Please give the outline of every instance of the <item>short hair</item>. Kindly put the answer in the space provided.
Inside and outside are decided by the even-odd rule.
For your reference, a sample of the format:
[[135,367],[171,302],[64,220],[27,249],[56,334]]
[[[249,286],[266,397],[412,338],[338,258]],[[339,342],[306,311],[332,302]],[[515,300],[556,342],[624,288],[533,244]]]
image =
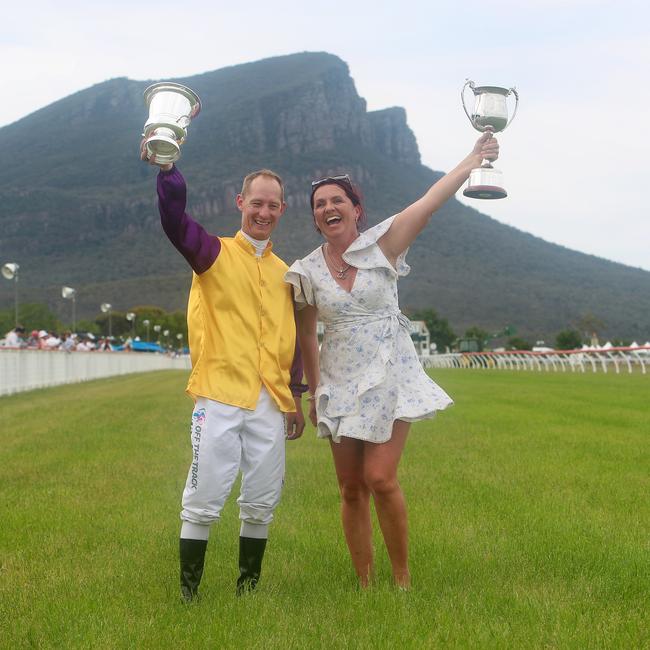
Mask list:
[[260,176],[264,176],[274,180],[279,184],[281,192],[281,201],[284,202],[284,185],[281,177],[276,173],[268,169],[262,169],[250,173],[244,178],[240,195],[245,196],[250,189],[250,185],[254,179]]

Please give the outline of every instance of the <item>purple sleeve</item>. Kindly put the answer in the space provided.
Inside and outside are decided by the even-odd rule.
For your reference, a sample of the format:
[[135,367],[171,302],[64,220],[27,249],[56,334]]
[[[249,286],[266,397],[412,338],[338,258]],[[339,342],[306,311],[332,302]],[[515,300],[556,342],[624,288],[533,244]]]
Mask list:
[[203,273],[213,264],[219,254],[221,245],[219,238],[209,235],[201,225],[195,221],[185,212],[186,204],[186,186],[184,178],[175,165],[168,171],[160,171],[157,178],[157,191],[159,199],[159,209],[162,227],[171,242],[184,257],[197,274]]
[[[292,394],[295,397],[299,397],[308,390],[308,386],[302,382],[303,376],[303,367],[302,358],[297,336],[296,337],[294,356],[290,372],[290,382],[289,386]],[[294,306],[294,314],[295,312],[295,304]]]

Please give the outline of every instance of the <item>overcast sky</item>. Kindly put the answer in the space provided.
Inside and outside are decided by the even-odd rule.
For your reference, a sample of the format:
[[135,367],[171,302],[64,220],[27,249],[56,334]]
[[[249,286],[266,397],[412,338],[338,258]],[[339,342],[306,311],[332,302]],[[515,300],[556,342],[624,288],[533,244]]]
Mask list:
[[518,116],[500,136],[501,157],[495,166],[503,172],[508,198],[500,201],[461,200],[500,221],[567,247],[650,270],[650,227],[648,218],[650,114],[650,11],[644,1],[510,0],[437,2],[404,0],[382,3],[377,1],[259,2],[114,0],[106,4],[36,0],[12,4],[12,17],[0,23],[0,58],[3,62],[3,91],[0,103],[0,127],[77,91],[116,76],[142,80],[187,76],[263,58],[303,51],[327,51],[346,60],[359,93],[373,110],[396,105],[406,108],[408,122],[418,141],[423,163],[436,170],[449,170],[468,151],[477,136],[463,112],[459,92],[467,77],[482,85],[516,86],[521,98]]

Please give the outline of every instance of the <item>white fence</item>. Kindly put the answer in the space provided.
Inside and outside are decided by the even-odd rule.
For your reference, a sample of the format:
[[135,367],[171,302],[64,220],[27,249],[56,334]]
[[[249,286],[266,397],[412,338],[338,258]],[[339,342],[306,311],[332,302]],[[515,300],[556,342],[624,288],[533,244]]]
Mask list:
[[518,351],[486,352],[456,353],[435,355],[420,358],[425,368],[456,368],[545,371],[597,372],[601,371],[605,373],[611,370],[618,374],[622,370],[631,373],[636,370],[644,374],[650,366],[650,346],[638,347],[612,347],[604,349],[562,351],[556,350],[544,352]]
[[119,375],[167,369],[191,369],[189,356],[174,358],[160,354],[128,352],[74,352],[15,349],[0,349],[0,396],[18,392],[62,384],[73,383]]

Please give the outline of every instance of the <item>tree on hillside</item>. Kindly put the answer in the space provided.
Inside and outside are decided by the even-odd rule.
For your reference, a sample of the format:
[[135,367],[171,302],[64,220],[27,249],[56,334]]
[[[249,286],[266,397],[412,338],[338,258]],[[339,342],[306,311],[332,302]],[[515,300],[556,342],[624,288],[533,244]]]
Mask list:
[[513,350],[532,350],[532,344],[524,339],[520,337],[513,337],[508,340],[508,349]]
[[[180,332],[183,336],[183,342],[187,343],[187,331],[186,314],[182,311],[167,312],[161,308],[154,306],[135,306],[125,312],[119,311],[113,311],[111,315],[112,335],[119,337],[131,336],[132,331],[143,340],[148,336],[151,341],[159,340],[167,344],[177,341],[176,337]],[[99,314],[95,320],[101,333],[108,333],[108,314]],[[135,320],[134,324],[126,320],[126,314],[130,312],[135,314]],[[169,329],[169,335],[165,338],[162,333]],[[149,321],[149,327],[145,326],[145,321]],[[157,333],[155,326],[160,326]]]
[[490,333],[483,329],[478,326],[472,326],[465,331],[464,336],[466,338],[474,338],[478,340],[484,345],[490,337]]
[[603,321],[590,312],[588,312],[580,316],[575,323],[575,330],[581,332],[584,337],[588,338],[598,334],[603,329],[604,325]]
[[447,347],[451,348],[452,344],[457,338],[446,319],[439,317],[436,311],[432,309],[426,309],[414,312],[410,316],[412,320],[420,320],[424,321],[427,328],[429,330],[431,342],[436,344],[438,351],[444,351]]
[[[111,331],[113,336],[117,337],[129,335],[131,331],[131,324],[126,319],[126,313],[121,311],[113,311],[110,315],[111,321]],[[103,335],[107,335],[109,331],[109,327],[108,322],[109,318],[109,314],[102,313],[96,317],[94,322],[96,323],[99,329],[99,333]]]
[[570,350],[580,348],[582,345],[582,337],[579,331],[572,329],[564,330],[557,334],[555,345],[556,349],[563,350]]
[[[48,330],[61,331],[62,325],[53,312],[45,305],[41,303],[27,303],[20,306],[20,324],[24,326],[28,335],[31,330]],[[15,313],[13,309],[12,310],[0,311],[0,336],[14,328]]]
[[88,320],[79,320],[76,324],[76,333],[91,333],[96,336],[103,336],[103,330],[99,326],[96,321]]

